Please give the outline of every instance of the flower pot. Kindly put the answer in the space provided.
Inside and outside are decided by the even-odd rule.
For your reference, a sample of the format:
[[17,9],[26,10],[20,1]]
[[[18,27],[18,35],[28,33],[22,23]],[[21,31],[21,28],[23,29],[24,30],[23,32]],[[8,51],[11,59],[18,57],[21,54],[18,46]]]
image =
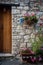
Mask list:
[[33,26],[31,25],[35,26],[37,24],[33,21],[27,20],[25,20],[23,24],[23,25],[28,26]]
[[32,54],[26,53],[22,53],[21,56],[22,56],[22,60],[25,62],[26,61],[27,62],[31,62],[31,60],[30,55]]

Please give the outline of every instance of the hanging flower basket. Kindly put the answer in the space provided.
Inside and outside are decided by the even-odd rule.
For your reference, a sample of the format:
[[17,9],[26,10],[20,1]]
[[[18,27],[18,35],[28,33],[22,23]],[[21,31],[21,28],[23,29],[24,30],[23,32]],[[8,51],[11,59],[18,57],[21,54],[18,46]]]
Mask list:
[[19,21],[25,25],[29,25],[30,26],[37,23],[38,21],[38,19],[35,13],[33,12],[29,13],[25,13],[23,16],[21,21]]
[[24,14],[24,23],[25,21],[27,25],[32,25],[38,22],[38,18],[37,18],[36,14],[31,12],[32,13],[28,13]]

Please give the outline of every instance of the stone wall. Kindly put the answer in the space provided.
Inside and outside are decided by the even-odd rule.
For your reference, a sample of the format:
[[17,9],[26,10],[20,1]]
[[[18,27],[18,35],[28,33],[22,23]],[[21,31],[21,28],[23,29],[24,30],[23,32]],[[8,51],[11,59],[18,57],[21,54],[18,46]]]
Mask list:
[[32,32],[34,31],[33,28],[29,29],[30,28],[26,28],[22,25],[20,25],[19,18],[22,17],[23,14],[28,10],[28,6],[21,6],[19,7],[15,8],[17,7],[12,7],[12,53],[14,53],[19,52],[17,51],[21,49],[19,48],[26,47],[26,43],[27,45],[27,47],[31,47],[31,44],[29,40],[30,40],[31,35],[34,37]]
[[13,53],[18,53],[20,49],[20,48],[25,47],[26,47],[26,43],[27,45],[27,47],[31,47],[30,37],[31,39],[32,37],[32,41],[35,37],[35,34],[34,36],[35,31],[33,27],[33,25],[30,29],[29,27],[25,28],[21,23],[20,25],[19,18],[22,17],[23,14],[28,11],[28,6],[23,6],[17,7],[17,8],[13,6],[12,9],[12,53],[15,54]]

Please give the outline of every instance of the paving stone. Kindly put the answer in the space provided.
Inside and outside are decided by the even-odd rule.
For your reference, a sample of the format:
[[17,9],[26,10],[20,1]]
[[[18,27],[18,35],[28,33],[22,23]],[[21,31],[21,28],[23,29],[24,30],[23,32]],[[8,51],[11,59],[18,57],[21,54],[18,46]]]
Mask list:
[[18,58],[14,58],[12,59],[4,59],[4,60],[0,62],[0,65],[43,65],[43,63],[36,63],[38,64],[34,63],[25,63],[21,62]]

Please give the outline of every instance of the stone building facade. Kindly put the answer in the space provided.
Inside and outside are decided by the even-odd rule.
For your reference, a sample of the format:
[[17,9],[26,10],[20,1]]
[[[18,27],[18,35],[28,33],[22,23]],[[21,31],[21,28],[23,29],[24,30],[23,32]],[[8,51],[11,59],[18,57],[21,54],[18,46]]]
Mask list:
[[[31,43],[30,39],[32,39],[32,41],[34,41],[35,35],[36,31],[37,33],[38,31],[36,28],[35,30],[33,26],[31,27],[24,27],[22,23],[21,25],[19,20],[23,15],[25,13],[28,11],[29,12],[31,12],[27,10],[29,10],[29,7],[27,6],[22,5],[22,6],[17,7],[17,8],[13,6],[12,9],[12,53],[15,54],[13,53],[18,53],[21,48],[26,47],[26,43],[28,48],[29,47],[30,48],[32,43]],[[39,15],[42,15],[43,13],[43,12],[35,12],[39,18]],[[38,22],[41,22],[39,19]],[[38,28],[37,25],[36,27]],[[33,12],[33,11],[32,10],[32,12]]]
[[[11,20],[12,21],[12,54],[15,54],[18,53],[21,48],[26,47],[27,44],[27,47],[29,47],[30,49],[32,43],[30,42],[30,38],[32,38],[32,42],[34,40],[35,37],[35,34],[34,33],[37,32],[37,30],[34,30],[33,26],[30,28],[30,27],[26,27],[21,24],[21,25],[19,20],[23,16],[24,13],[26,13],[28,11],[28,12],[31,12],[29,11],[29,6],[26,4],[26,1],[29,1],[29,0],[24,1],[24,4],[23,1],[21,2],[22,4],[21,3],[19,7],[11,6],[11,15],[12,15],[12,20]],[[8,1],[10,2],[11,5],[13,3],[13,5],[16,0],[11,3],[11,0]],[[40,13],[42,14],[42,12],[39,12],[38,17]],[[4,1],[4,2],[7,2],[7,0]],[[1,0],[2,2],[1,3],[2,3],[3,1]],[[38,13],[38,12],[35,12]],[[27,2],[28,3],[28,2]]]
[[19,7],[15,8],[17,7],[12,7],[12,53],[16,53],[19,52],[20,48],[25,47],[26,47],[26,43],[27,45],[27,47],[31,47],[30,37],[31,39],[32,37],[32,41],[33,40],[35,36],[34,33],[35,32],[33,27],[29,28],[30,27],[25,28],[22,24],[21,25],[19,21],[20,17],[22,17],[24,13],[26,13],[28,9],[28,6],[21,6]]

